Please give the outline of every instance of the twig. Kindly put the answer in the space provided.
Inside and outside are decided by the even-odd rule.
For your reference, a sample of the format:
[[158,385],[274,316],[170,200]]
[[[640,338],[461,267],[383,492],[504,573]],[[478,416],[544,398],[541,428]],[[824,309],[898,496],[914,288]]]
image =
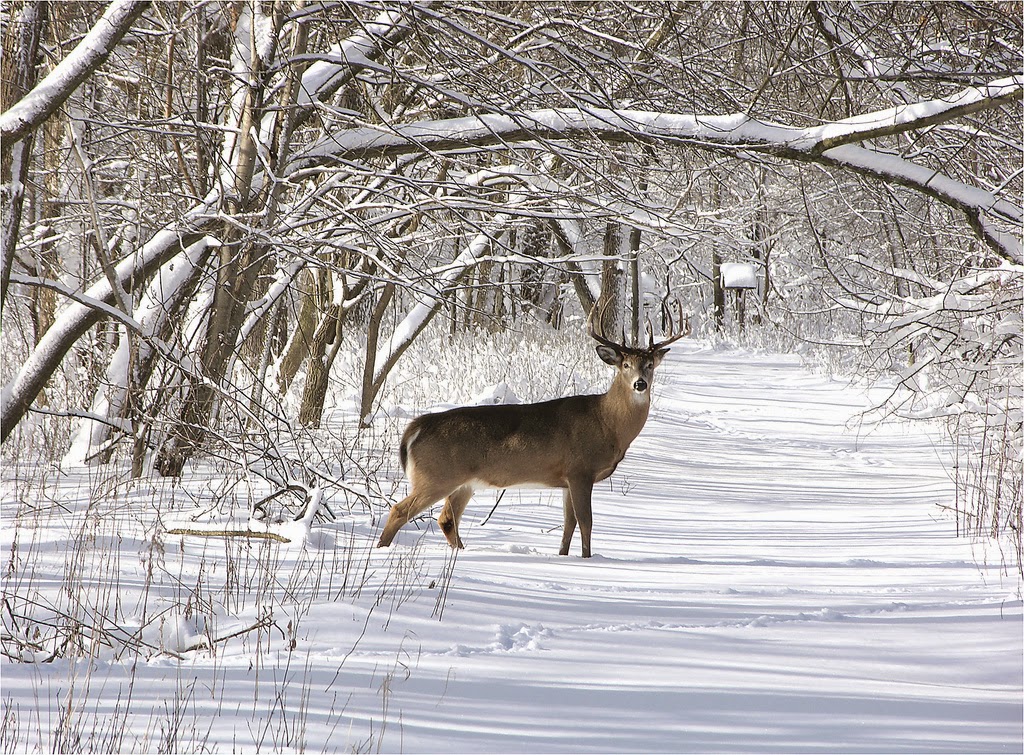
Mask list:
[[272,540],[283,543],[291,543],[291,540],[277,533],[248,530],[203,530],[188,528],[176,528],[166,530],[166,534],[202,537],[213,537],[230,538],[235,537]]
[[218,644],[247,633],[261,629],[267,628],[274,625],[273,615],[269,615],[260,619],[252,625],[246,628],[241,629],[231,633],[217,638],[213,640],[213,644]]
[[494,505],[488,514],[480,524],[481,527],[487,524],[491,517],[495,512],[497,508],[504,496],[507,491],[507,488],[501,490]]

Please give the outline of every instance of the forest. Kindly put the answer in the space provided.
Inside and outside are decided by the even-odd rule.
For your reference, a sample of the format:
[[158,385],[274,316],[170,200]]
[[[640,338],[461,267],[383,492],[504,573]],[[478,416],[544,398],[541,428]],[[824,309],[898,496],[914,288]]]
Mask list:
[[[359,415],[369,416],[392,368],[416,337],[439,314],[447,329],[492,332],[531,318],[564,328],[596,301],[610,302],[611,330],[636,333],[674,306],[692,314],[702,333],[742,327],[767,331],[773,344],[822,343],[843,351],[857,370],[896,378],[888,411],[903,416],[947,418],[961,455],[956,474],[970,528],[1021,531],[1021,22],[1018,3],[711,3],[423,3],[189,2],[35,3],[8,3],[4,24],[3,115],[3,453],[74,450],[77,461],[99,464],[130,454],[133,475],[178,476],[195,454],[233,453],[242,461],[268,455],[286,435],[316,432],[338,354],[355,349],[362,364]],[[732,262],[754,266],[757,289],[726,289],[720,270]]]

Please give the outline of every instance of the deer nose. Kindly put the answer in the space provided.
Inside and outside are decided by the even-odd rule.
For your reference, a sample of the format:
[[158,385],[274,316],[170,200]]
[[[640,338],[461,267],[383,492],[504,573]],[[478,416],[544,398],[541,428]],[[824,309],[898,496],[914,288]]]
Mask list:
[[648,386],[647,381],[642,378],[635,380],[633,387],[635,391],[640,392],[647,390]]

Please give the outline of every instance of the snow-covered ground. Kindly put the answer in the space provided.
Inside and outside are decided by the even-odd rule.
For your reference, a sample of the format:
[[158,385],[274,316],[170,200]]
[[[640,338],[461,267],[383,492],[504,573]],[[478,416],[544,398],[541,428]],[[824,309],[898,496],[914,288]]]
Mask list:
[[[303,548],[261,541],[170,536],[157,525],[158,511],[225,490],[213,467],[177,486],[159,480],[126,486],[95,471],[5,473],[2,541],[5,595],[56,625],[67,615],[103,617],[110,646],[90,660],[2,664],[3,750],[54,749],[478,752],[849,752],[1022,752],[1022,605],[1015,567],[1004,568],[997,544],[956,537],[946,451],[922,425],[870,426],[858,417],[870,400],[861,391],[811,374],[794,357],[707,350],[693,343],[675,347],[655,378],[653,416],[613,478],[595,488],[594,558],[558,557],[562,500],[556,492],[509,490],[486,525],[496,493],[478,493],[461,528],[467,548],[453,557],[435,526],[405,528],[391,549],[372,549],[379,522],[360,510],[316,529]],[[151,648],[123,653],[134,632]],[[36,634],[24,622],[13,628],[29,643]]]

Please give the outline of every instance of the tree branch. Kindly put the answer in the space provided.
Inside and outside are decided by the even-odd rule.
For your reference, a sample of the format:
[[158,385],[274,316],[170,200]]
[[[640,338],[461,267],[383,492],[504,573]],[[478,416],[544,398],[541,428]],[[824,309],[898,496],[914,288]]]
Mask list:
[[[73,304],[63,311],[44,335],[11,383],[3,387],[0,411],[0,443],[6,440],[72,345],[91,327],[105,316],[113,315],[114,295],[110,282],[104,277],[94,284]],[[194,216],[205,216],[208,206],[203,205],[187,219],[198,219],[198,226],[189,232],[181,228],[167,229],[156,234],[137,255],[130,256],[115,267],[116,279],[125,288],[132,282],[146,281],[165,262],[195,243],[204,243],[203,219]],[[100,308],[99,302],[110,309]],[[125,322],[124,317],[118,316],[119,321]]]
[[1024,77],[1012,76],[978,87],[969,87],[953,96],[887,109],[809,128],[799,128],[739,114],[716,116],[629,110],[563,108],[481,115],[388,127],[363,127],[336,132],[321,139],[293,161],[293,169],[303,169],[329,162],[481,148],[502,144],[557,141],[592,137],[603,141],[688,146],[740,154],[761,153],[798,161],[841,167],[922,192],[967,214],[972,228],[1000,257],[1017,263],[1023,259],[1019,242],[985,224],[981,216],[989,214],[1014,225],[1022,223],[1022,207],[985,190],[974,187],[894,155],[863,147],[856,143],[926,128],[984,110],[995,109],[1024,99]]
[[69,55],[26,95],[0,116],[0,140],[10,143],[20,140],[46,120],[108,57],[121,39],[150,4],[149,0],[114,0],[107,8],[102,17]]
[[596,108],[554,108],[529,111],[485,114],[449,119],[425,121],[390,127],[363,127],[334,132],[318,141],[293,160],[293,170],[336,161],[486,147],[505,143],[556,141],[579,138],[595,138],[610,142],[686,144],[699,147],[760,152],[811,159],[834,147],[936,125],[959,117],[1024,99],[1024,77],[1016,76],[998,80],[983,87],[969,87],[953,97],[892,108],[810,128],[801,128],[757,119],[741,113],[721,116]]

